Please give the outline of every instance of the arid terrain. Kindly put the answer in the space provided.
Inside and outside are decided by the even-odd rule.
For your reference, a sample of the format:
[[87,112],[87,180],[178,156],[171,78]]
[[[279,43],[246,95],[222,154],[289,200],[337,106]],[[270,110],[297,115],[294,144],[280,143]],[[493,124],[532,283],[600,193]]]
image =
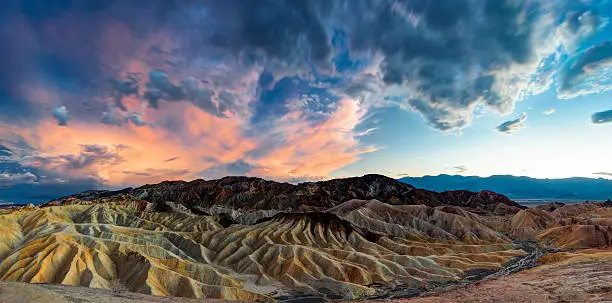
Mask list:
[[164,302],[162,297],[183,297],[180,302],[192,302],[187,298],[201,298],[250,301],[315,302],[360,299],[366,301],[387,300],[395,302],[598,302],[612,300],[612,208],[610,203],[587,203],[575,205],[553,204],[527,209],[501,195],[490,192],[455,191],[438,193],[419,189],[379,175],[294,185],[243,177],[229,177],[214,181],[169,182],[118,191],[91,191],[33,206],[0,209],[0,290],[0,302]]

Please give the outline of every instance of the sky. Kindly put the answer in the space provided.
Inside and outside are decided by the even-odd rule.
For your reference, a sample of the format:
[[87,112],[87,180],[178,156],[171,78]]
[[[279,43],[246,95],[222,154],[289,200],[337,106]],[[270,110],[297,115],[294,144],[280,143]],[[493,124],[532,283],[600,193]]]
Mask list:
[[297,182],[378,173],[392,177],[449,174],[487,176],[499,173],[540,178],[583,177],[612,178],[612,28],[612,2],[605,0],[303,0],[288,1],[94,0],[9,0],[0,2],[0,201],[43,200],[88,189],[117,188],[171,180],[213,179],[228,175],[256,176],[280,181]]

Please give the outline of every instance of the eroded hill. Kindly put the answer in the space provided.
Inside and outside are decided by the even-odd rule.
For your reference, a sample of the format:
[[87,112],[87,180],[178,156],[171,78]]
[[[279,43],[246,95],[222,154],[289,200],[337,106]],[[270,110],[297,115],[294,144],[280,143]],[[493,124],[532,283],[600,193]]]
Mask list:
[[[41,205],[0,210],[0,280],[34,283],[46,283],[112,289],[119,285],[132,292],[162,296],[257,301],[269,301],[303,295],[329,300],[335,299],[410,296],[514,272],[546,262],[564,262],[563,258],[593,248],[604,249],[611,246],[612,210],[606,202],[524,209],[502,196],[489,192],[453,192],[437,193],[418,190],[381,176],[365,176],[296,186],[250,178],[227,178],[215,181],[168,182],[115,192],[88,192]],[[558,251],[552,255],[546,255],[546,251]]]

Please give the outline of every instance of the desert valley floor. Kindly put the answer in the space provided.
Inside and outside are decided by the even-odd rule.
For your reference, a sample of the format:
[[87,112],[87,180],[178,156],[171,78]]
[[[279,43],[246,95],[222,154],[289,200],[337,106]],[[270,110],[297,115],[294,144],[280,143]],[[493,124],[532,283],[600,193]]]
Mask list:
[[367,176],[294,185],[243,177],[229,177],[214,181],[169,182],[118,191],[91,191],[33,206],[0,209],[0,302],[191,302],[195,299],[248,301],[315,302],[348,300],[406,302],[601,302],[612,300],[612,203],[553,204],[526,209],[502,195],[491,192],[454,191],[438,193],[419,189],[379,175]]

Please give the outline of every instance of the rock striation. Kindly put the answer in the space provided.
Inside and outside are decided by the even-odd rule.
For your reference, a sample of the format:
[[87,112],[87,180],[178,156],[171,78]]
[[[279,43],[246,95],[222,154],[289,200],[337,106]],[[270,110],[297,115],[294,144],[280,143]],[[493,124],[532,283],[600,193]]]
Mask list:
[[[237,224],[224,225],[220,217],[194,214],[173,210],[163,212],[155,210],[154,204],[127,196],[91,201],[73,199],[61,205],[18,209],[0,216],[0,280],[36,283],[48,283],[109,289],[118,282],[134,292],[164,296],[271,301],[280,296],[300,292],[327,298],[356,298],[376,294],[378,285],[400,284],[421,289],[432,283],[442,283],[459,280],[464,272],[476,269],[499,269],[513,258],[524,254],[510,239],[473,220],[472,213],[450,213],[423,205],[388,205],[376,200],[366,201],[352,200],[326,212],[278,213],[249,225]],[[395,218],[386,223],[383,216],[394,212]]]

